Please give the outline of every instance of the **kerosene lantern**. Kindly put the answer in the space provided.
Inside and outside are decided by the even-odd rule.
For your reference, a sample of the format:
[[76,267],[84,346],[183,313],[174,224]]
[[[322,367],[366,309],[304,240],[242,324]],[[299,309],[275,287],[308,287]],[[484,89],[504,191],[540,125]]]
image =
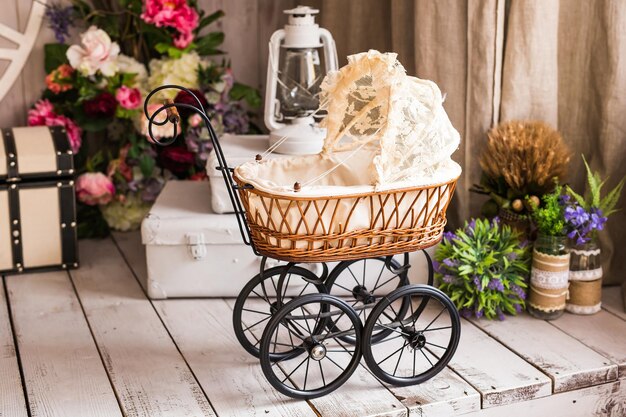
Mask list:
[[[337,54],[334,41],[329,31],[318,26],[314,17],[319,11],[306,6],[300,6],[283,12],[288,15],[288,23],[284,28],[273,33],[270,40],[265,105],[265,123],[270,132],[270,146],[282,141],[275,152],[286,154],[313,154],[321,151],[326,131],[319,127],[314,116],[318,114],[320,85],[327,72],[337,69]],[[319,50],[323,48],[324,70],[321,64]]]

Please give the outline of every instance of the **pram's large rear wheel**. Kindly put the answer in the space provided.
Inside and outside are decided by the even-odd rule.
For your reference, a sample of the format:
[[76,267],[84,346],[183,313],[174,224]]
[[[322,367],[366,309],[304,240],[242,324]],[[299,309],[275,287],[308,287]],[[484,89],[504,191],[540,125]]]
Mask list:
[[[348,333],[360,341],[362,325],[357,314],[350,306],[340,299],[326,294],[313,294],[294,299],[282,307],[270,320],[263,335],[260,348],[260,360],[263,371],[270,384],[280,392],[292,398],[303,399],[315,398],[328,394],[342,385],[350,376],[359,364],[361,353],[361,344],[349,345],[342,341],[341,337]],[[325,326],[323,322],[331,320],[339,324],[343,331],[338,333],[329,330],[330,326]]]
[[[294,298],[313,293],[325,292],[325,287],[319,282],[319,278],[312,272],[304,268],[296,266],[278,266],[265,270],[262,275],[258,274],[249,281],[239,294],[234,307],[233,316],[233,327],[237,338],[243,348],[255,357],[259,357],[259,345],[265,327],[273,314],[284,304]],[[277,297],[278,283],[281,276],[283,276],[283,288],[281,297]]]
[[[365,323],[371,311],[379,300],[398,288],[408,284],[408,256],[404,255],[404,266],[396,259],[383,257],[345,261],[339,263],[331,272],[326,283],[329,294],[339,297],[354,308],[357,312],[363,323]],[[379,328],[373,335],[372,340],[377,341],[384,339],[391,332],[387,329]],[[347,335],[341,339],[352,345],[355,341],[353,336]],[[409,306],[405,303],[398,308],[398,314],[404,314]]]
[[[460,336],[460,321],[458,313],[451,300],[441,290],[425,285],[410,285],[400,288],[381,300],[371,313],[363,331],[363,356],[370,370],[382,381],[399,386],[418,384],[431,378],[441,371],[449,362],[457,348]],[[382,328],[388,330],[389,334],[385,339],[376,343],[375,338]],[[407,302],[409,307],[405,314],[399,314],[398,308]]]

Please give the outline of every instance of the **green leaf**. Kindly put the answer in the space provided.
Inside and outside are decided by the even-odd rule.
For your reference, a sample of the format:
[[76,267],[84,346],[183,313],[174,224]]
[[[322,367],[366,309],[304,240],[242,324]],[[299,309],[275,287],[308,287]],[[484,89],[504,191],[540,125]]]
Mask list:
[[617,211],[615,208],[621,196],[625,182],[625,179],[622,179],[618,184],[618,185],[611,190],[604,199],[602,199],[598,207],[603,211],[603,215],[607,217]]
[[568,185],[566,185],[566,192],[575,199],[578,203],[580,205],[586,209],[588,209],[588,205],[584,197],[581,195],[577,193]]
[[219,10],[201,19],[199,24],[196,30],[196,34],[197,33],[212,23],[218,20],[224,16],[225,15],[223,11]]
[[139,161],[139,165],[143,176],[147,178],[151,177],[152,176],[155,165],[156,164],[155,159],[148,155],[144,154],[140,157]]
[[204,36],[196,39],[196,50],[198,54],[203,56],[210,55],[215,55],[218,50],[217,47],[223,43],[225,36],[223,32],[212,32]]
[[239,83],[235,82],[229,93],[229,97],[233,100],[238,101],[243,99],[250,107],[255,108],[260,107],[261,103],[261,98],[260,94],[258,90],[249,86]]
[[63,64],[68,63],[66,55],[67,49],[69,48],[67,44],[54,43],[44,44],[44,61],[45,69],[46,73],[49,73]]

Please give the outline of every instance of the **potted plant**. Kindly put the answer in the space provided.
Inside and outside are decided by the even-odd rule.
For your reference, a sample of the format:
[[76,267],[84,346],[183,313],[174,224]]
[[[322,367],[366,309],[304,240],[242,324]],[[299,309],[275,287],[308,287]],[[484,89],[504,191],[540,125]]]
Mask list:
[[506,314],[515,315],[524,309],[529,268],[528,264],[529,252],[527,241],[520,241],[520,234],[507,225],[501,224],[497,217],[490,221],[486,219],[477,219],[466,222],[464,227],[452,232],[445,233],[444,237],[435,254],[435,274],[440,289],[448,294],[463,316],[492,319],[497,318],[503,320]]
[[543,196],[541,205],[533,208],[532,216],[538,231],[537,239],[534,244],[528,302],[527,308],[530,314],[538,318],[550,320],[560,317],[564,313],[568,289],[568,285],[570,254],[567,248],[567,239],[562,190],[562,186],[556,185],[554,191]]
[[607,193],[603,193],[602,189],[606,183],[597,172],[592,172],[583,155],[583,160],[587,174],[587,188],[584,196],[577,193],[570,187],[566,187],[567,194],[562,196],[561,203],[565,206],[564,213],[567,235],[570,240],[570,271],[569,278],[570,282],[569,293],[570,297],[566,306],[567,311],[578,314],[593,314],[599,311],[601,307],[601,289],[602,283],[601,250],[597,240],[598,232],[603,229],[608,217],[617,211],[616,207],[624,186],[624,179]]
[[482,209],[482,214],[487,217],[498,216],[506,223],[524,233],[529,233],[531,207],[539,205],[540,198],[554,189],[555,180],[560,181],[566,176],[569,159],[569,151],[560,134],[546,123],[538,121],[508,121],[500,124],[489,131],[486,146],[480,156],[480,162],[482,173],[480,184],[474,185],[472,191],[490,196]]

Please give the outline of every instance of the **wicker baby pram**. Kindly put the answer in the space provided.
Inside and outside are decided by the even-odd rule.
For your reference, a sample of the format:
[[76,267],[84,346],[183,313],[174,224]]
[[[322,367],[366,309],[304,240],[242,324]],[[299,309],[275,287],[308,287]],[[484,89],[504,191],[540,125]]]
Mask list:
[[[148,95],[144,109],[148,118],[150,135],[159,146],[172,143],[178,134],[180,120],[176,106],[198,112],[205,122],[239,225],[243,240],[262,258],[260,273],[243,288],[234,307],[233,323],[236,336],[245,350],[259,358],[266,378],[278,391],[295,398],[314,398],[334,391],[350,377],[362,355],[372,372],[383,381],[399,385],[415,384],[429,379],[444,368],[456,350],[460,334],[459,315],[449,298],[433,286],[433,267],[428,253],[424,252],[428,265],[427,285],[408,285],[409,253],[432,246],[441,240],[449,206],[461,168],[449,158],[460,141],[443,110],[441,93],[434,83],[406,76],[394,55],[372,51],[350,57],[348,65],[325,79],[321,103],[328,112],[325,122],[328,133],[322,154],[269,160],[262,155],[236,168],[228,167],[219,142],[199,99],[194,104],[167,102],[151,116],[147,111],[149,99],[163,89],[176,88],[196,97],[190,90],[176,86],[161,86]],[[172,139],[162,140],[152,136],[152,125],[162,126],[172,122],[174,131]],[[286,263],[272,268],[265,268],[268,257]],[[402,364],[403,351],[410,350],[413,360]],[[390,353],[388,342],[400,341],[401,347]],[[315,363],[316,375],[309,373],[311,360]],[[417,351],[424,359],[417,369]],[[392,355],[395,365],[387,369]]]

